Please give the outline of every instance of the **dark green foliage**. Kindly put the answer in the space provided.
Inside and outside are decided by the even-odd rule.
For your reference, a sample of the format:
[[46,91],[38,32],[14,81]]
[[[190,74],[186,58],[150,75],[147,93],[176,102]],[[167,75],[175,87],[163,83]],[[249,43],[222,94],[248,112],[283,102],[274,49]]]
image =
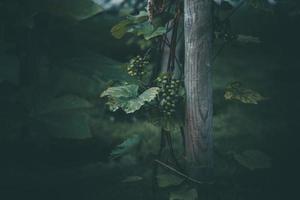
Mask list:
[[234,158],[238,163],[247,168],[251,170],[259,169],[263,169],[270,168],[271,166],[271,159],[269,156],[262,152],[257,150],[247,150],[241,153],[240,154],[236,153],[233,154]]
[[[182,80],[173,79],[171,74],[160,74],[154,83],[148,83],[148,76],[156,63],[156,44],[167,31],[164,25],[174,16],[174,8],[154,18],[151,25],[145,12],[129,16],[112,30],[115,37],[128,39],[125,34],[131,35],[129,45],[123,40],[114,40],[109,30],[124,16],[115,15],[116,11],[107,11],[88,0],[0,0],[0,129],[0,155],[2,160],[0,168],[0,199],[18,200],[23,199],[66,199],[81,200],[108,199],[134,199],[152,200],[153,160],[158,157],[161,127],[171,132],[175,154],[180,163],[184,162],[181,134],[178,127],[182,125],[184,93]],[[290,190],[297,186],[295,173],[298,169],[298,133],[296,129],[298,112],[298,69],[299,63],[297,46],[299,38],[299,2],[294,0],[278,1],[270,13],[262,12],[271,7],[264,1],[251,1],[235,14],[231,22],[216,32],[228,33],[236,36],[234,40],[222,38],[228,44],[213,64],[214,82],[214,120],[215,166],[214,182],[211,186],[212,200],[253,199],[294,199]],[[170,171],[158,167],[158,183],[161,187],[156,192],[158,200],[194,200],[197,196],[196,186]],[[133,64],[131,76],[121,68],[130,58],[134,58]],[[176,167],[166,147],[161,154],[168,165]],[[105,90],[108,102],[116,112],[109,112],[105,107],[105,101],[98,96]],[[149,57],[143,58],[145,52],[139,51],[139,44],[144,45],[145,50],[154,45]],[[224,13],[228,14],[240,1],[224,0],[231,4]],[[30,85],[20,84],[25,71]],[[207,189],[205,184],[199,199],[206,195]],[[254,6],[260,9],[246,15]],[[258,105],[248,106],[235,101]],[[264,102],[264,94],[271,99]],[[239,80],[244,84],[236,83],[231,80]],[[132,55],[140,55],[141,61]],[[27,66],[22,64],[29,61]],[[36,63],[34,68],[29,67]]]
[[196,200],[198,198],[198,194],[196,190],[197,189],[191,188],[193,189],[184,188],[178,191],[171,192],[170,195],[169,200]]
[[255,91],[247,88],[242,87],[242,84],[239,82],[234,82],[227,85],[224,96],[226,100],[237,100],[242,102],[243,103],[252,104],[256,104],[261,101],[266,99],[266,98],[262,96],[262,95]]
[[168,174],[159,174],[161,175],[157,175],[158,186],[163,188],[173,186],[177,186],[181,184],[184,180],[183,178],[178,177],[174,175]]
[[133,136],[127,139],[116,147],[111,153],[111,157],[113,158],[117,158],[123,156],[131,151],[135,148],[136,148],[139,143],[140,143],[142,135],[134,135]]
[[148,16],[147,12],[143,11],[142,11],[137,15],[131,15],[126,18],[128,19],[123,20],[114,26],[111,30],[112,34],[115,38],[120,39],[127,33],[131,33],[137,36],[143,36],[145,40],[149,40],[158,36],[160,36],[166,33],[167,29],[163,26],[156,27],[151,24],[148,20]]

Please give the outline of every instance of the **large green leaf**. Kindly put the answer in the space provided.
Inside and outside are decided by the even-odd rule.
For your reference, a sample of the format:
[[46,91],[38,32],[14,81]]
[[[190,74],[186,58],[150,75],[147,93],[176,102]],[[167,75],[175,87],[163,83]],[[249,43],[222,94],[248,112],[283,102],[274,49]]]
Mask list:
[[148,40],[149,40],[158,36],[160,36],[166,33],[167,31],[166,27],[159,27],[156,29],[150,34],[145,35],[145,39]]
[[149,21],[147,21],[142,23],[141,23],[131,27],[127,32],[135,34],[138,36],[145,36],[143,37],[147,40],[149,40],[155,37],[160,36],[166,33],[167,31],[165,27],[157,27],[157,28],[152,25]]
[[116,147],[116,148],[112,150],[111,155],[112,158],[116,158],[124,155],[128,153],[133,149],[139,144],[141,140],[141,136],[139,135],[133,135],[133,136],[127,139]]
[[42,0],[44,1],[38,0],[29,0],[29,3],[31,3],[32,7],[35,7],[41,11],[47,12],[58,16],[69,17],[78,20],[83,20],[93,16],[103,11],[103,7],[98,4],[97,4],[91,0]]
[[107,86],[107,82],[117,80],[128,80],[128,76],[125,72],[120,66],[122,64],[99,54],[93,54],[89,53],[88,55],[83,55],[79,57],[75,57],[61,60],[58,64],[60,66],[52,68],[50,75],[51,79],[50,81],[55,88],[59,94],[62,93],[70,93],[75,94],[82,97],[94,97],[98,96],[99,92],[103,91]]
[[128,183],[137,182],[143,180],[143,177],[137,176],[130,176],[121,181],[124,183]]
[[142,23],[136,24],[137,25],[131,27],[128,31],[130,33],[136,34],[138,36],[146,35],[150,35],[154,30],[154,26],[149,22],[147,21]]
[[78,72],[83,75],[95,80],[111,81],[112,80],[127,80],[128,76],[121,67],[122,63],[116,61],[100,54],[91,53],[87,53],[85,52],[89,50],[82,50],[82,54],[85,54],[80,56],[62,60],[59,64],[64,68],[68,68]]
[[147,12],[143,11],[138,14],[139,15],[132,16],[132,15],[127,17],[127,19],[121,21],[112,28],[111,31],[113,36],[118,39],[122,38],[126,33],[132,33],[138,36],[144,36],[145,40],[149,40],[155,37],[160,36],[166,33],[166,28],[162,26],[156,27],[155,27],[148,21],[147,20],[148,17]]
[[93,137],[90,130],[89,116],[87,112],[89,109],[95,107],[90,102],[84,99],[74,95],[67,95],[40,102],[32,109],[31,115],[33,122],[32,126],[32,130],[35,132],[47,133],[51,137],[59,138],[78,139],[84,139]]
[[51,73],[51,77],[53,85],[52,87],[57,91],[55,92],[59,94],[62,93],[70,93],[75,94],[82,97],[93,97],[97,96],[97,94],[105,88],[106,83],[103,81],[99,79],[95,79],[91,77],[84,75],[84,73],[80,73],[70,69],[56,68],[58,69],[54,69]]
[[112,28],[111,31],[112,34],[115,38],[120,39],[126,34],[129,28],[129,26],[131,23],[131,21],[127,19],[121,21]]
[[131,84],[133,85],[126,85],[114,87],[111,87],[104,91],[101,95],[101,97],[108,97],[108,104],[110,108],[110,110],[115,111],[120,108],[126,112],[127,113],[132,113],[140,109],[146,102],[150,102],[155,99],[156,96],[158,95],[159,89],[158,87],[153,87],[148,89],[141,94],[139,96],[138,91],[139,87],[136,85]]
[[183,189],[176,191],[170,193],[170,195],[169,200],[196,200],[198,198],[198,194],[196,190],[197,189],[191,188],[193,189],[189,189],[183,188]]
[[78,111],[84,109],[92,108],[93,106],[90,102],[84,99],[74,95],[66,95],[64,96],[52,99],[50,101],[41,103],[41,104],[37,106],[34,110],[34,114],[41,115],[41,114],[58,113],[72,111]]
[[119,23],[112,27],[111,32],[114,37],[118,39],[120,39],[130,30],[131,26],[142,22],[147,20],[148,15],[147,12],[143,11],[142,11],[137,15],[130,15],[127,17],[128,18],[119,22]]
[[258,102],[267,99],[257,92],[251,89],[245,88],[244,88],[240,82],[233,82],[229,84],[228,85],[225,90],[224,98],[227,100],[237,100],[247,104],[258,104]]
[[157,178],[158,183],[159,187],[163,187],[162,188],[171,186],[175,186],[181,184],[184,180],[184,179],[177,176],[176,176],[169,174],[160,174],[162,175],[158,175]]
[[144,21],[148,19],[148,13],[145,11],[140,11],[139,14],[135,15],[130,15],[126,18],[134,23],[139,23]]
[[104,91],[101,95],[101,97],[110,96],[108,97],[117,98],[132,98],[137,96],[138,94],[138,89],[139,89],[138,85],[122,85],[124,86],[111,87]]
[[251,170],[260,169],[270,168],[271,166],[271,159],[269,156],[262,152],[257,150],[247,150],[239,154],[238,153],[234,153],[234,157],[237,162],[241,165]]
[[57,138],[76,139],[87,139],[92,137],[92,136],[89,125],[89,115],[82,112],[75,112],[73,113],[59,113],[49,114],[39,117],[38,123],[36,129],[40,131],[43,131],[43,133],[47,133],[49,136]]

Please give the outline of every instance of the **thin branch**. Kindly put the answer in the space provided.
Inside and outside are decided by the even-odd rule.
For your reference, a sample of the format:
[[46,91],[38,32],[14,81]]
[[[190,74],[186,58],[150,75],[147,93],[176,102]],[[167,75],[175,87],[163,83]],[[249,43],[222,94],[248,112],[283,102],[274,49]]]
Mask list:
[[223,23],[227,21],[228,19],[229,21],[229,17],[230,18],[243,6],[246,1],[247,3],[247,0],[243,0],[238,6],[234,8],[234,9],[230,14],[226,16],[224,20],[221,21],[221,23]]
[[181,125],[180,128],[180,129],[182,140],[183,150],[184,148],[183,152],[184,150],[184,155],[186,155],[186,151],[185,140],[185,136],[184,129]]
[[177,166],[177,168],[181,170],[182,168],[179,163],[176,157],[173,146],[172,142],[172,138],[170,133],[169,131],[165,131],[165,135],[167,143],[170,149],[170,154],[174,161],[176,166]]
[[210,182],[200,181],[188,176],[185,174],[166,164],[161,161],[156,159],[155,162],[159,164],[165,168],[175,173],[179,176],[180,176],[193,183],[198,184],[211,184],[214,182]]
[[216,59],[221,53],[224,49],[227,43],[228,42],[223,42],[221,46],[217,51],[215,54],[216,55],[213,55],[212,61],[213,63]]

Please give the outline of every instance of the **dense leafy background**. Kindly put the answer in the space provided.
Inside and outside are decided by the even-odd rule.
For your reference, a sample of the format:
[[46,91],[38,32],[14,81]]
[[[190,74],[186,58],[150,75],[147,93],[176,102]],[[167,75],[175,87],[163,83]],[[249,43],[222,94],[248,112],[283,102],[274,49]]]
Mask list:
[[[119,16],[132,10],[133,1],[116,10],[105,10],[113,7],[105,1],[97,1],[100,5],[82,0],[71,3],[67,0],[54,1],[18,0],[0,0],[0,153],[1,157],[0,174],[0,199],[72,199],[76,200],[117,199],[152,199],[151,181],[152,159],[158,151],[160,137],[158,128],[145,120],[149,117],[140,111],[137,116],[125,114],[121,109],[115,113],[110,112],[99,95],[117,81],[126,81],[130,79],[121,65],[140,52],[140,38],[155,36],[155,32],[149,24],[142,27],[126,28],[128,32],[144,33],[137,37],[129,33],[118,39],[111,35],[111,28],[125,18]],[[299,3],[295,1],[279,1],[273,12],[267,12],[263,9],[253,9],[253,5],[247,3],[232,17],[232,28],[236,33],[260,38],[261,43],[247,44],[238,42],[227,45],[214,63],[214,132],[216,157],[215,162],[217,183],[213,188],[216,199],[287,199],[292,196],[297,185],[296,178],[298,167],[297,159],[299,150],[298,121],[299,55]],[[184,188],[171,190],[166,186],[177,187],[181,180],[160,169],[159,177],[161,189],[159,193],[159,199],[177,199],[183,196],[187,199],[193,199],[195,195],[194,189]],[[224,92],[228,90],[228,83],[243,82],[243,87],[234,90],[234,98],[224,99]],[[174,145],[178,156],[182,154],[179,130],[174,132]],[[264,95],[265,100],[256,105],[257,95],[249,94],[248,88],[253,88]],[[137,91],[130,97],[130,101],[140,101],[141,96]],[[242,95],[250,104],[244,104],[240,102]],[[133,36],[133,42],[127,42]],[[137,109],[130,107],[130,111]]]

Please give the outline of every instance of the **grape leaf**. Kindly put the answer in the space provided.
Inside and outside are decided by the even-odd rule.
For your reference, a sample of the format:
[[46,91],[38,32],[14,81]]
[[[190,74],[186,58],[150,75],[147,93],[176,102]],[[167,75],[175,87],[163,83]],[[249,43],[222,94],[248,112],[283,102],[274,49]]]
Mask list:
[[122,156],[129,152],[140,143],[141,139],[141,136],[137,135],[133,135],[133,136],[127,139],[116,147],[116,148],[112,150],[111,154],[110,154],[112,158],[117,158]]
[[247,104],[259,104],[257,103],[267,98],[264,97],[259,93],[251,89],[245,88],[244,88],[240,82],[233,82],[229,84],[228,85],[225,90],[224,98],[227,100],[237,100]]
[[158,87],[153,87],[146,90],[141,94],[139,96],[138,91],[139,88],[138,85],[131,84],[133,85],[126,85],[114,87],[111,87],[104,91],[101,95],[101,97],[108,97],[108,104],[111,111],[115,111],[119,109],[120,108],[126,112],[127,113],[132,113],[140,109],[146,102],[150,102],[155,99],[156,96],[158,95],[159,89]]
[[123,180],[122,179],[122,183],[128,183],[137,182],[143,180],[143,177],[137,176],[130,176],[128,177]]
[[91,0],[75,0],[77,1],[69,0],[46,0],[42,1],[38,0],[29,0],[29,2],[32,6],[40,11],[42,11],[50,13],[54,15],[66,17],[70,17],[76,20],[84,20],[93,16],[103,11],[103,7],[98,4],[97,4]]
[[118,39],[120,39],[128,32],[130,32],[130,30],[132,27],[133,26],[147,20],[147,12],[143,11],[142,11],[137,15],[130,15],[127,17],[128,18],[119,22],[119,23],[112,27],[111,32],[114,37]]
[[159,27],[150,34],[144,36],[146,40],[149,40],[155,37],[160,36],[166,33],[167,31],[166,27]]
[[185,179],[169,174],[160,174],[162,175],[158,175],[157,178],[158,183],[159,187],[163,187],[162,188],[171,186],[175,186],[181,184],[184,180]]
[[169,200],[195,200],[199,197],[198,196],[196,189],[192,188],[193,189],[182,189],[175,192],[175,191],[170,193],[170,195]]
[[148,17],[147,12],[143,11],[136,15],[131,15],[127,17],[127,19],[121,21],[112,28],[111,31],[112,34],[115,38],[120,39],[127,33],[131,33],[136,35],[139,36],[144,36],[144,39],[149,40],[155,37],[165,34],[167,31],[165,27],[161,26],[160,26],[156,28],[148,21],[147,22]]
[[89,115],[85,113],[81,112],[76,112],[72,113],[53,113],[45,115],[40,116],[36,124],[35,125],[35,130],[40,131],[44,133],[46,133],[52,137],[56,138],[73,139],[88,139],[92,138],[92,134],[89,125]]
[[239,154],[238,153],[234,153],[234,159],[241,165],[251,170],[260,169],[270,168],[271,166],[271,159],[269,156],[262,152],[257,150],[247,150]]
[[80,110],[91,108],[94,106],[88,101],[87,100],[74,95],[65,95],[65,96],[54,98],[44,103],[38,104],[34,110],[33,109],[32,114],[37,115],[53,113],[59,113],[71,111]]
[[121,39],[127,32],[129,28],[129,25],[131,25],[131,21],[127,19],[120,21],[119,23],[114,26],[113,27],[111,30],[112,35],[116,38],[119,39]]

